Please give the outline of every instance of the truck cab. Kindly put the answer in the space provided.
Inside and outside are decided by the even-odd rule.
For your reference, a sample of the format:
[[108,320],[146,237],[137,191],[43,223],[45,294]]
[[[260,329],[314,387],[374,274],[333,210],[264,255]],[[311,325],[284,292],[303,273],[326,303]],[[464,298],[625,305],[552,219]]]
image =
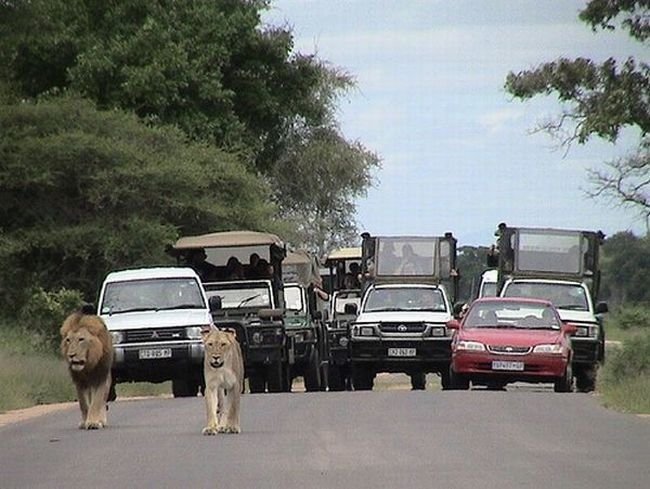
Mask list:
[[325,260],[328,279],[325,284],[330,295],[329,306],[326,322],[329,348],[329,389],[333,391],[352,390],[349,343],[350,335],[350,325],[356,318],[359,309],[361,297],[361,264],[362,256],[361,247],[344,247],[331,251]]
[[251,393],[287,391],[289,370],[288,361],[291,354],[285,323],[285,301],[282,277],[282,267],[286,252],[286,247],[280,238],[273,234],[251,231],[229,231],[181,238],[167,251],[181,263],[193,267],[201,277],[202,283],[210,302],[214,325],[219,328],[235,330],[244,357],[245,373]]
[[576,326],[577,330],[572,337],[573,360],[572,364],[577,390],[584,392],[594,391],[599,364],[603,364],[605,356],[605,334],[602,316],[608,310],[607,303],[597,301],[600,282],[599,249],[605,237],[601,232],[542,228],[521,228],[509,227],[502,223],[498,230],[497,255],[498,275],[497,287],[501,297],[529,297],[549,300],[556,306],[562,320]]
[[288,378],[290,391],[294,379],[299,376],[303,377],[305,390],[309,392],[327,389],[328,379],[328,352],[327,333],[323,319],[325,308],[324,302],[317,294],[317,289],[322,283],[320,276],[318,263],[315,257],[305,250],[296,250],[288,253],[284,262],[283,273],[285,300],[286,308],[285,323],[290,354],[288,361],[289,374]]
[[431,372],[440,375],[443,387],[448,389],[452,334],[445,325],[453,318],[452,305],[457,291],[456,254],[456,241],[451,233],[435,237],[394,237],[382,236],[374,237],[364,232],[362,246],[362,262],[363,292],[358,315],[351,329],[350,342],[352,377],[355,390],[372,390],[376,374],[380,372],[400,372],[410,375],[413,389],[424,389],[426,385],[426,374]]

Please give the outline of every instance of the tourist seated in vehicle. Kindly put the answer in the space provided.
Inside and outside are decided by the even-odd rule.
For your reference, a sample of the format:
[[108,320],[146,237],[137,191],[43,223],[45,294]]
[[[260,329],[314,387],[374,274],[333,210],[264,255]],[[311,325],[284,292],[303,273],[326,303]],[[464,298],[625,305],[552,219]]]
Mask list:
[[190,250],[186,259],[187,265],[194,269],[203,282],[213,281],[217,278],[218,269],[219,268],[207,261],[207,254],[203,248],[192,250]]
[[226,271],[226,280],[242,280],[245,278],[243,265],[241,263],[236,257],[232,256],[227,260]]
[[419,262],[419,257],[415,254],[411,245],[407,243],[403,245],[402,250],[402,257],[401,261],[398,266],[396,272],[397,275],[417,275],[421,272],[421,268]]

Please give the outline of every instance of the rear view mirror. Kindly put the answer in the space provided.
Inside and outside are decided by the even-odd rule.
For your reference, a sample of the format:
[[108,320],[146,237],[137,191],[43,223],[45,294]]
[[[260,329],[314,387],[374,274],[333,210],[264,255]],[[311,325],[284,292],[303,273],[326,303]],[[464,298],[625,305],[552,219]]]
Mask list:
[[456,330],[460,329],[460,323],[457,319],[453,319],[449,321],[448,321],[446,325],[447,328],[449,329]]
[[352,303],[345,304],[343,312],[347,315],[356,315],[358,310],[356,304]]
[[598,302],[596,306],[595,313],[598,314],[607,313],[608,311],[608,304],[605,302]]
[[211,296],[208,300],[210,312],[214,312],[219,310],[222,309],[222,300],[220,296],[216,295],[215,296]]

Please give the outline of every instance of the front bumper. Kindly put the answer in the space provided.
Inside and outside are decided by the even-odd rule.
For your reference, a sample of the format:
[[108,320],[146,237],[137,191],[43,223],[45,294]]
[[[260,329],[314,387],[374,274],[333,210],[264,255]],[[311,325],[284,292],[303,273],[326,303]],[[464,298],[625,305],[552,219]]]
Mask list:
[[[382,370],[389,372],[393,371],[399,372],[410,367],[423,368],[430,371],[439,371],[447,367],[451,359],[451,338],[401,339],[390,339],[380,338],[362,339],[354,338],[350,343],[350,355],[352,363],[360,363],[381,365]],[[395,356],[389,355],[389,350],[394,348],[407,349],[415,349],[415,355],[409,356]]]
[[[185,340],[172,342],[149,342],[118,344],[114,345],[114,351],[113,374],[117,382],[139,381],[160,382],[184,376],[189,372],[202,370],[204,351],[202,340]],[[142,358],[146,354],[148,358]]]
[[572,364],[578,366],[592,365],[599,363],[603,360],[604,342],[597,338],[581,337],[571,336],[571,343],[573,351],[573,359]]
[[[534,354],[530,353],[525,355],[498,355],[487,352],[455,352],[452,357],[452,367],[455,372],[476,381],[498,380],[510,382],[520,381],[525,382],[551,382],[565,374],[568,358],[562,355]],[[510,370],[497,369],[493,362],[507,362],[519,364],[523,363],[523,370],[509,369]]]

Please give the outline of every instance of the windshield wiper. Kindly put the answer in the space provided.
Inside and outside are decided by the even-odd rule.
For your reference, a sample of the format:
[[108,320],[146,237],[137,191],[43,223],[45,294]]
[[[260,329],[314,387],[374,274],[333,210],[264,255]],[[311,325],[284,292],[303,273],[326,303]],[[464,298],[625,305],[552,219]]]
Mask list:
[[184,309],[191,309],[202,308],[202,306],[194,303],[184,303],[186,304],[181,304],[175,305],[156,308],[157,311],[163,310]]
[[252,296],[250,296],[242,300],[236,307],[236,308],[240,308],[241,307],[245,304],[253,300],[262,296],[261,292]]
[[565,305],[561,305],[557,306],[556,305],[557,309],[574,310],[581,310],[585,311],[587,310],[585,306],[581,305],[572,304],[569,304]]
[[112,309],[109,311],[109,315],[111,315],[117,313],[123,313],[138,312],[156,310],[158,309],[154,307],[136,307],[138,308],[121,309],[117,309],[119,310]]
[[384,307],[386,308],[369,309],[365,311],[368,312],[382,312],[397,311],[401,311],[405,310],[404,308],[394,307]]

